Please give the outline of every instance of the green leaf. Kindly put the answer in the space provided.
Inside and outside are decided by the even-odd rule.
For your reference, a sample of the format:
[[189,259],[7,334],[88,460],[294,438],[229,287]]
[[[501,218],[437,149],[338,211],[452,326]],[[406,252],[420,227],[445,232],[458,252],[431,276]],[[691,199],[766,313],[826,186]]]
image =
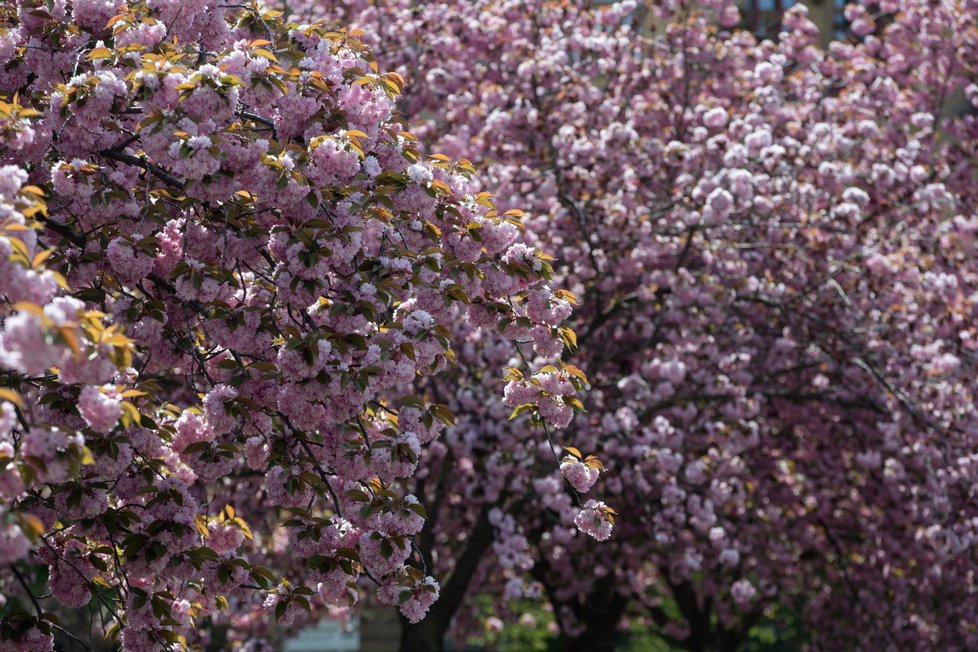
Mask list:
[[529,411],[533,411],[535,408],[535,406],[531,404],[523,404],[518,406],[514,409],[509,417],[509,420],[513,420],[522,414]]

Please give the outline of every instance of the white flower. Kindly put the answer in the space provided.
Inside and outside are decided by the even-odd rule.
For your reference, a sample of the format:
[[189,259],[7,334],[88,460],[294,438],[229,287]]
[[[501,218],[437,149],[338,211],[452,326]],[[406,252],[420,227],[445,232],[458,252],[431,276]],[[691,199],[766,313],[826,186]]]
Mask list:
[[220,74],[220,69],[212,64],[205,64],[199,68],[199,71],[202,76],[206,78],[213,79],[218,78]]
[[212,140],[207,136],[192,136],[187,142],[188,146],[195,151],[208,148],[212,145]]
[[412,182],[420,184],[425,184],[430,182],[434,178],[430,170],[421,164],[416,163],[409,166],[407,169],[408,174]]
[[427,312],[423,310],[414,310],[403,319],[403,326],[406,331],[414,333],[422,332],[431,328],[435,323],[434,318]]
[[158,75],[141,71],[136,74],[135,79],[142,84],[142,86],[150,90],[154,91],[158,89],[160,85]]
[[369,155],[363,160],[362,165],[363,170],[369,177],[373,178],[380,174],[381,168],[379,163],[376,157]]

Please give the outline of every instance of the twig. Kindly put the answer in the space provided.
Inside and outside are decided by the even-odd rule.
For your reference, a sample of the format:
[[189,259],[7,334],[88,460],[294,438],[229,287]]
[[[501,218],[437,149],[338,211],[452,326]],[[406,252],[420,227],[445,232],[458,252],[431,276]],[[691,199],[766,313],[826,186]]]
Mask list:
[[27,594],[37,614],[38,618],[42,617],[43,611],[36,597],[31,590],[25,579],[12,562],[9,566],[16,578]]
[[126,154],[117,151],[111,150],[102,150],[98,153],[104,157],[113,160],[142,168],[160,179],[169,186],[178,189],[183,189],[184,183],[179,179],[168,172],[161,167],[148,161],[145,157],[138,157],[134,155]]

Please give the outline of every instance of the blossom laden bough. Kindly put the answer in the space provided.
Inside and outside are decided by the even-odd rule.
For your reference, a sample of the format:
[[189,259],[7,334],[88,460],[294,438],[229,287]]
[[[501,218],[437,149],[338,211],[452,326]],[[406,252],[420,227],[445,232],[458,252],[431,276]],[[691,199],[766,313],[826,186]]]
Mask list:
[[[0,222],[1,364],[5,370],[0,402],[1,589],[8,600],[0,626],[1,645],[14,650],[51,649],[54,636],[73,636],[50,615],[58,608],[89,605],[125,650],[181,649],[206,641],[212,626],[233,621],[238,635],[267,633],[269,621],[297,624],[314,613],[340,612],[358,601],[365,581],[376,582],[378,598],[418,622],[438,597],[439,586],[413,544],[424,526],[425,508],[405,487],[425,453],[456,418],[431,383],[457,365],[455,328],[463,324],[472,337],[499,326],[511,340],[533,339],[539,357],[517,363],[530,376],[562,351],[568,335],[561,291],[551,289],[552,257],[516,241],[521,227],[515,212],[502,213],[474,183],[471,163],[426,155],[394,115],[403,77],[381,72],[370,52],[351,32],[285,21],[281,13],[252,5],[217,5],[206,2],[57,3],[45,7],[18,1],[0,33],[0,50],[11,55],[0,74]],[[542,398],[527,408],[540,423],[569,421]],[[34,564],[47,564],[50,595],[35,583]]]

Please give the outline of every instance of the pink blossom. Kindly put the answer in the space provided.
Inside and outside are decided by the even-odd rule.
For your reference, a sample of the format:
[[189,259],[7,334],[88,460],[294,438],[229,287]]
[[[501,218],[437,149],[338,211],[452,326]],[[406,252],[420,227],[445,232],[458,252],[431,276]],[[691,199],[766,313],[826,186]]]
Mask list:
[[0,559],[5,563],[11,563],[26,557],[31,547],[31,543],[20,527],[14,523],[0,527]]
[[208,525],[209,535],[207,543],[210,548],[219,554],[223,554],[235,551],[244,542],[244,534],[240,529],[229,524],[212,523]]
[[604,541],[610,538],[614,525],[609,513],[606,512],[607,506],[602,502],[593,500],[589,500],[574,518],[574,522],[581,531],[591,536],[599,541]]
[[578,492],[585,493],[589,491],[599,477],[599,469],[588,466],[581,461],[570,458],[566,458],[560,465],[560,470],[562,474]]
[[742,579],[734,583],[731,587],[731,595],[735,603],[742,608],[747,607],[753,600],[756,594],[756,589],[748,580]]
[[727,125],[728,119],[728,113],[721,107],[714,107],[703,114],[703,124],[710,129],[720,129]]
[[122,398],[116,387],[107,385],[100,387],[88,385],[84,387],[79,394],[78,410],[90,428],[100,433],[107,434],[113,430],[122,414]]

